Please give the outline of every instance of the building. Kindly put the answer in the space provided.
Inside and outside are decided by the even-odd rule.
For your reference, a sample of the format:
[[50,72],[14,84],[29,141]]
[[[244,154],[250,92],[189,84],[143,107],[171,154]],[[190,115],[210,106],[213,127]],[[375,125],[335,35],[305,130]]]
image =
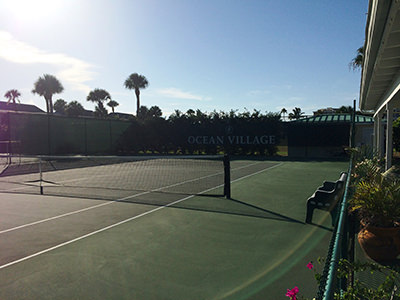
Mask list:
[[[292,157],[323,158],[336,158],[346,156],[346,149],[350,144],[350,137],[352,118],[351,114],[327,114],[314,116],[293,121],[288,124],[288,155]],[[373,121],[372,117],[360,115],[355,115],[355,133],[354,138],[355,146],[372,145]]]
[[18,111],[22,112],[41,113],[45,113],[45,112],[36,106],[34,105],[18,103],[11,103],[3,101],[0,101],[0,111]]
[[[361,110],[373,111],[374,124],[373,139],[374,148],[381,157],[385,157],[386,161],[386,169],[391,168],[393,151],[392,134],[393,114],[395,110],[400,108],[400,1],[396,0],[370,0],[369,3],[364,50],[363,68],[362,69],[359,106]],[[388,121],[385,129],[384,119]]]

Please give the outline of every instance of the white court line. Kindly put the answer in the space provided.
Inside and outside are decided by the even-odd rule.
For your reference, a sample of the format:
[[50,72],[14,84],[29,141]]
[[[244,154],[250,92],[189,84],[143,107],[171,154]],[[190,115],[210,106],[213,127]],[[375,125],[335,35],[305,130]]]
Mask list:
[[278,164],[261,170],[247,175],[231,181],[231,183],[233,183],[247,178],[261,173],[268,170],[273,169],[282,165],[284,163],[282,162]]
[[83,239],[112,228],[123,224],[133,220],[144,216],[157,211],[164,208],[180,202],[188,199],[194,197],[194,195],[190,195],[190,196],[184,198],[168,204],[164,206],[161,206],[133,217],[124,220],[119,222],[100,229],[87,234],[68,241],[46,249],[33,254],[11,262],[0,266],[0,269],[2,269],[21,262],[48,252],[75,242]]
[[[43,250],[22,258],[5,264],[0,266],[0,269],[3,269],[13,265],[46,253],[86,238],[110,229],[123,224],[139,218],[168,207],[184,201],[194,197],[197,195],[191,195],[186,197],[167,204],[153,209],[138,215],[121,221],[81,236],[76,238],[57,245]],[[270,167],[264,169],[255,173],[244,176],[231,182],[235,182],[249,177],[279,166],[284,163],[280,163],[280,164]],[[220,187],[224,184],[211,188],[204,191],[198,194],[203,194]],[[149,191],[145,193],[150,193]]]
[[[185,181],[173,184],[155,189],[137,194],[132,195],[112,201],[108,200],[108,202],[92,206],[67,213],[48,218],[41,220],[25,224],[4,230],[0,231],[0,234],[8,232],[27,227],[35,225],[60,218],[68,216],[86,211],[107,205],[109,205],[129,199],[133,198],[154,192],[184,184],[195,181],[218,175],[224,173],[222,172],[217,173]],[[214,187],[206,191],[208,191],[220,187],[222,186]],[[200,194],[205,192],[203,190]],[[63,182],[68,182],[67,180]]]
[[49,221],[68,216],[86,211],[96,208],[122,201],[127,199],[139,196],[150,193],[151,192],[142,192],[144,193],[137,194],[116,200],[112,201],[108,200],[103,200],[108,202],[92,206],[82,209],[63,214],[44,219],[37,221],[25,224],[11,228],[4,230],[0,231],[0,234],[5,233],[19,229],[35,225]]
[[[0,235],[1,234],[16,230],[35,225],[54,220],[60,218],[76,214],[104,206],[113,204],[116,202],[120,202],[129,199],[137,197],[164,189],[176,186],[182,184],[210,177],[221,174],[222,173],[218,173],[186,181],[155,189],[155,190],[143,192],[138,194],[132,195],[112,201],[108,201],[105,203],[100,204],[81,209],[63,214],[44,219],[37,221],[25,224],[11,228],[0,231]],[[266,170],[274,168],[282,164],[282,163],[269,168],[264,169],[258,172],[250,174],[251,175],[244,176],[238,179],[231,181],[232,183],[249,177],[260,173]],[[252,166],[260,163],[258,162],[252,164],[240,167],[234,169],[232,170],[237,170]],[[218,186],[211,189],[214,189],[222,186]],[[68,182],[71,180],[63,181],[64,182]]]

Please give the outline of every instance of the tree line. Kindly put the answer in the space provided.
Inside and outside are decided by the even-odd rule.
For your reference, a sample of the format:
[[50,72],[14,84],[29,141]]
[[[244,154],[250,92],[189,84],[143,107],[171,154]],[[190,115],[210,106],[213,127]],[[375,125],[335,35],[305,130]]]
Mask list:
[[[54,111],[71,116],[85,115],[85,111],[82,105],[77,101],[66,102],[62,99],[57,100],[53,106],[53,95],[58,94],[63,92],[64,88],[60,81],[55,76],[48,74],[44,74],[43,76],[38,78],[34,85],[32,92],[33,94],[37,94],[44,97],[46,104],[46,110],[48,114],[53,114]],[[105,101],[114,114],[114,108],[120,104],[116,100],[111,99],[111,95],[105,90],[96,88],[88,94],[86,100],[96,103],[95,112],[95,116],[102,118],[103,117],[107,116],[108,112],[104,106]],[[134,90],[136,97],[136,114],[139,115],[140,109],[140,90],[147,87],[149,84],[145,76],[133,73],[125,80],[124,85],[126,89]],[[12,89],[7,91],[4,96],[8,99],[8,103],[16,103],[16,101],[20,102],[19,98],[22,94],[16,89]]]
[[272,155],[276,153],[282,130],[279,113],[268,112],[264,113],[258,110],[240,112],[233,110],[228,112],[220,111],[204,112],[197,110],[190,109],[185,112],[176,109],[168,118],[163,118],[159,115],[150,114],[145,118],[136,118],[131,122],[130,126],[120,138],[118,142],[118,152],[125,154],[157,153],[162,154],[207,154],[228,153],[238,155]]
[[[64,100],[60,98],[53,103],[53,96],[63,92],[64,88],[60,81],[54,76],[49,74],[45,74],[37,79],[32,90],[32,94],[37,94],[44,97],[46,104],[46,110],[48,114],[56,113],[61,115],[72,116],[84,116],[88,115],[82,104],[75,100],[68,103]],[[140,105],[140,90],[146,88],[149,84],[146,77],[137,73],[133,73],[124,81],[124,87],[131,90],[134,90],[136,98],[136,117],[140,119],[147,119],[152,116],[161,117],[162,113],[161,109],[157,106],[153,106],[149,108]],[[104,105],[104,103],[111,108],[113,115],[119,103],[112,98],[109,92],[104,89],[95,88],[87,95],[86,100],[96,104],[94,114],[98,118],[104,118],[109,117],[108,112]],[[13,103],[20,102],[18,98],[22,95],[18,90],[13,89],[6,92],[4,96],[8,99],[8,103]],[[299,107],[295,107],[289,115],[290,120],[302,118],[304,114]],[[284,107],[280,113],[284,118],[287,111]],[[171,117],[174,118],[182,113],[177,110]],[[194,110],[188,110],[190,115],[194,114]],[[128,120],[133,118],[125,116]]]

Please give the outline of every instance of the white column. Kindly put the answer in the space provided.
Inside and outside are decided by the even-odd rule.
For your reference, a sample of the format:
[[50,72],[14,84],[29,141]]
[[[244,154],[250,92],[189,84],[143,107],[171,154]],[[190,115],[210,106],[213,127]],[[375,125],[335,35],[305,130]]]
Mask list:
[[386,162],[385,169],[387,170],[392,166],[393,148],[393,140],[392,136],[393,128],[393,106],[392,108],[391,102],[388,102],[386,106],[387,114],[386,138]]
[[380,120],[379,114],[374,116],[374,121],[373,134],[373,138],[372,145],[374,153],[378,153],[378,149],[379,149],[378,145],[379,145],[378,139],[379,125],[380,125],[379,118]]
[[381,111],[376,114],[375,119],[376,117],[376,122],[374,127],[375,133],[374,131],[375,136],[374,143],[375,141],[374,148],[374,149],[379,158],[383,158],[384,154],[384,129],[382,120],[383,112]]

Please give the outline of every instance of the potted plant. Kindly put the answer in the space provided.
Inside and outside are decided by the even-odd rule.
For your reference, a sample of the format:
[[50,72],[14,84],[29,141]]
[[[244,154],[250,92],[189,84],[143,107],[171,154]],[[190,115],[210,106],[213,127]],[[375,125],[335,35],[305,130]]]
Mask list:
[[365,253],[371,258],[377,261],[385,261],[395,259],[400,253],[400,181],[380,172],[380,166],[368,164],[368,172],[356,181],[354,194],[349,204],[350,212],[356,212],[360,220],[361,228],[358,235],[358,240]]

